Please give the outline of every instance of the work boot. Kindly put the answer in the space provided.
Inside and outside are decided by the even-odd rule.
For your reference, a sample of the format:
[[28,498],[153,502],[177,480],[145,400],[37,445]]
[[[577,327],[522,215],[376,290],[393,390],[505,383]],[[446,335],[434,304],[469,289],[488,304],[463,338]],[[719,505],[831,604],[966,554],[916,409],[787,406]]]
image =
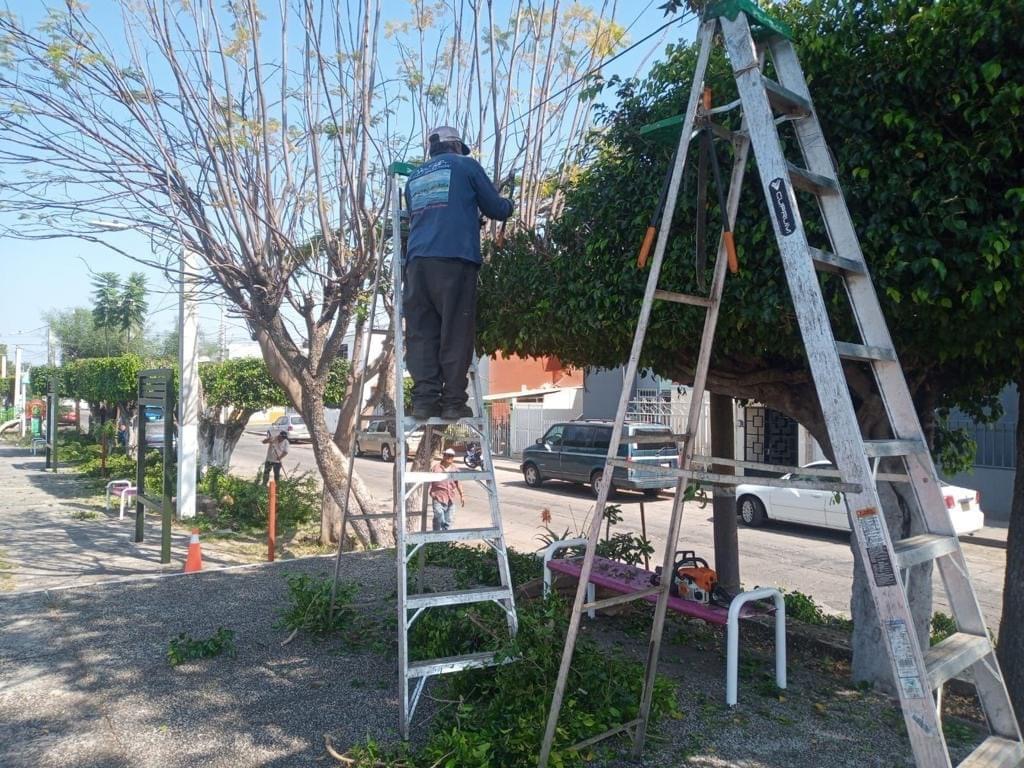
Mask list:
[[441,418],[447,420],[456,420],[474,416],[472,409],[466,404],[460,405],[448,405],[444,406],[441,412]]
[[441,408],[439,404],[435,402],[433,403],[419,403],[413,405],[412,414],[413,418],[417,420],[426,420],[441,415]]

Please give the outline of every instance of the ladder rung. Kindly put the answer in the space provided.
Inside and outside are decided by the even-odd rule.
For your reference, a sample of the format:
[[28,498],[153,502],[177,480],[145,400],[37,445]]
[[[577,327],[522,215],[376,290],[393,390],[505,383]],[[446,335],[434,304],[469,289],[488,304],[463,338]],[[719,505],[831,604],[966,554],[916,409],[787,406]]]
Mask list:
[[934,689],[963,672],[991,652],[992,648],[988,637],[957,632],[932,647],[925,653],[925,662],[931,686]]
[[584,604],[580,610],[584,611],[596,610],[641,599],[660,592],[662,588],[660,585],[635,592],[618,595]]
[[825,250],[809,247],[811,257],[817,268],[822,271],[841,273],[846,272],[856,274],[866,274],[867,270],[865,265],[861,262],[840,256]]
[[712,303],[710,299],[705,297],[673,292],[657,289],[654,294],[654,298],[657,299],[671,302],[696,306],[710,307]]
[[474,589],[443,592],[434,592],[422,593],[408,596],[406,600],[406,609],[410,610],[431,607],[470,604],[511,598],[511,590],[506,587],[483,587]]
[[416,678],[459,671],[463,670],[493,666],[498,663],[494,652],[481,652],[470,654],[408,663],[407,677]]
[[439,417],[432,417],[428,419],[415,419],[416,426],[428,425],[435,426],[449,426],[454,424],[458,424],[482,428],[484,424],[484,419],[474,416],[472,417],[466,417],[458,419],[443,419]]
[[460,481],[493,480],[493,472],[487,471],[459,470],[461,471],[449,472],[409,471],[404,473],[404,481],[407,486],[427,482],[451,480]]
[[641,471],[646,473],[679,478],[712,485],[739,485],[754,482],[759,485],[797,489],[821,490],[845,493],[858,493],[862,490],[860,484],[835,481],[800,480],[766,477],[755,477],[708,472],[692,468],[684,469],[654,465],[650,462],[630,461],[618,457],[607,462],[612,466]]
[[997,736],[989,736],[963,761],[959,763],[958,768],[1017,768],[1024,759],[1024,743]]
[[808,99],[788,89],[766,76],[762,76],[762,81],[770,104],[776,113],[790,115],[796,117],[808,117],[811,113],[811,105]]
[[909,439],[884,439],[882,440],[864,440],[864,447],[867,457],[891,457],[911,455],[925,452],[927,448],[921,440]]
[[882,361],[893,362],[897,360],[895,350],[889,348],[846,342],[836,341],[836,347],[840,357],[844,359],[865,362],[877,362]]
[[493,527],[485,528],[472,528],[414,532],[406,534],[406,542],[410,544],[432,543],[494,539],[499,538],[502,532],[500,528]]
[[947,536],[936,534],[920,534],[893,542],[893,547],[898,567],[905,569],[915,565],[927,562],[956,551],[958,547],[958,539],[954,536]]
[[390,329],[382,328],[374,328],[370,330],[370,335],[386,335]]
[[799,167],[787,161],[788,168],[793,185],[798,188],[816,195],[832,194],[838,191],[838,184],[833,180]]
[[687,441],[689,437],[687,433],[673,433],[669,434],[663,433],[648,434],[642,433],[638,433],[631,436],[624,436],[621,441],[622,444],[646,445],[655,444],[661,444],[669,442],[674,442],[678,443]]
[[388,513],[377,513],[353,515],[347,515],[345,519],[348,521],[371,520],[380,519],[393,519],[395,515],[393,511]]

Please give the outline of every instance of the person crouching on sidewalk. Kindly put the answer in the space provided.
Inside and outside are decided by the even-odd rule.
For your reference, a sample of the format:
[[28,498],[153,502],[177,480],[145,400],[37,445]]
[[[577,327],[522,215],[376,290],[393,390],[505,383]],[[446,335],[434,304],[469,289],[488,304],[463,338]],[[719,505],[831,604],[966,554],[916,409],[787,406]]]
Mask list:
[[[449,530],[453,524],[454,492],[458,494],[461,507],[465,508],[465,500],[459,481],[452,479],[431,482],[430,493],[433,512],[433,530]],[[431,468],[431,472],[452,472],[455,453],[454,449],[448,448],[443,453],[441,460]]]

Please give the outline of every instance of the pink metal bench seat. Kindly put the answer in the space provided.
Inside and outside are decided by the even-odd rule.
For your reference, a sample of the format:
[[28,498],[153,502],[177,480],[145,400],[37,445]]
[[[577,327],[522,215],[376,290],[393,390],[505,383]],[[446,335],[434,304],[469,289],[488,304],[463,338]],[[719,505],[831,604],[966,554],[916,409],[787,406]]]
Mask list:
[[[651,572],[638,567],[596,556],[590,578],[591,583],[617,593],[624,594],[636,592],[651,586]],[[668,608],[685,615],[700,619],[712,624],[724,626],[728,623],[729,609],[715,605],[707,605],[678,597],[670,596],[668,600]],[[579,579],[582,569],[582,558],[553,559],[548,562],[548,569]],[[744,618],[767,613],[748,603],[741,608],[740,617]],[[657,602],[658,594],[646,595],[643,600],[653,604]]]

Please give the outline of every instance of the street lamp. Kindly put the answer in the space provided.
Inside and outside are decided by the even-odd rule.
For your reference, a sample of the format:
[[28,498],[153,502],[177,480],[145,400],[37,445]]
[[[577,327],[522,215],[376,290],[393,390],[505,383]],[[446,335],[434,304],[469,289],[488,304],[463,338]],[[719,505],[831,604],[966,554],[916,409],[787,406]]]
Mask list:
[[[179,393],[177,411],[178,420],[176,510],[179,519],[195,518],[196,513],[196,487],[198,446],[199,385],[198,372],[198,306],[196,298],[196,275],[197,271],[196,254],[183,245],[179,259],[181,277],[179,295]],[[90,221],[92,226],[112,231],[139,230],[146,227],[114,221]]]

